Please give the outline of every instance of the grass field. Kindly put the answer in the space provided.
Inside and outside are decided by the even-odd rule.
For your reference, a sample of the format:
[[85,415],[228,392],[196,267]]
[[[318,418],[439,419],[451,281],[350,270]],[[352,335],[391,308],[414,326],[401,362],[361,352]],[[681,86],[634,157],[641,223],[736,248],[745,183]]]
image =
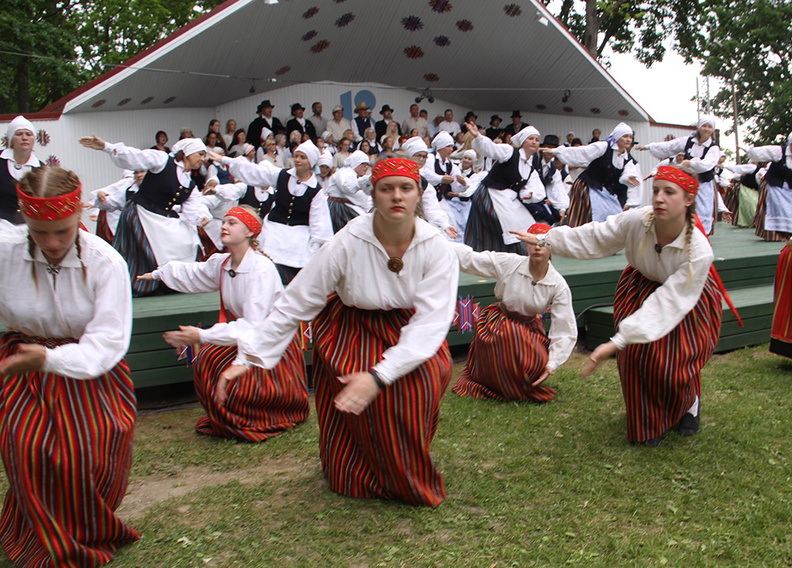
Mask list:
[[258,446],[195,435],[191,427],[202,411],[193,407],[140,417],[130,489],[119,514],[144,534],[140,541],[119,553],[112,567],[457,567],[577,566],[766,567],[792,566],[792,361],[771,355],[763,346],[714,357],[704,370],[701,433],[691,439],[670,434],[658,448],[632,446],[626,441],[624,412],[615,365],[611,360],[586,382],[578,377],[585,356],[578,354],[550,380],[560,390],[555,400],[546,405],[484,402],[460,398],[449,392],[443,401],[440,426],[433,445],[433,456],[444,475],[448,497],[437,509],[416,508],[392,502],[345,498],[329,491],[320,473],[316,415],[294,430]]

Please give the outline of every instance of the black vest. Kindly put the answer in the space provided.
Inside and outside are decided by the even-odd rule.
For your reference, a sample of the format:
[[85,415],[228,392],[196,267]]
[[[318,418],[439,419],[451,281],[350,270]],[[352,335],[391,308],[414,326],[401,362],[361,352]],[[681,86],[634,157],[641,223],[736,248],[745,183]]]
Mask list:
[[782,187],[785,181],[792,189],[792,170],[786,166],[786,154],[787,144],[782,144],[782,155],[781,160],[772,162],[767,171],[764,178],[769,186],[778,187]]
[[761,167],[760,165],[757,165],[753,172],[748,173],[744,174],[740,177],[740,183],[744,186],[755,190],[759,190],[759,185],[756,179],[756,175]]
[[[491,189],[500,190],[511,189],[519,194],[520,190],[527,184],[529,178],[522,178],[519,169],[520,154],[519,149],[514,148],[511,158],[505,162],[494,162],[488,175],[482,181],[482,185]],[[532,172],[533,170],[533,161],[532,163]]]
[[288,186],[290,176],[286,170],[280,172],[277,181],[274,202],[268,218],[269,221],[275,222],[292,226],[309,225],[311,202],[320,189],[319,185],[312,188],[308,187],[302,196],[293,196],[289,191]]
[[[697,174],[698,182],[708,182],[713,180],[715,176],[714,168],[711,170]],[[691,135],[688,139],[684,151],[684,156],[687,161],[693,158],[690,151],[695,141],[695,135]],[[702,155],[699,159],[703,159],[714,144],[709,145],[704,147]]]
[[10,173],[8,169],[10,161],[0,157],[0,218],[16,224],[19,224],[23,222],[19,213],[18,200],[16,186],[18,182]]
[[151,212],[167,217],[178,218],[179,214],[172,210],[175,205],[180,205],[188,199],[196,182],[191,180],[189,187],[182,186],[177,175],[177,165],[173,158],[169,157],[165,167],[159,174],[148,171],[140,185],[139,191],[132,196],[131,201]]
[[254,186],[248,185],[245,195],[239,200],[239,205],[248,205],[254,208],[262,219],[267,215],[272,207],[273,201],[273,195],[268,193],[269,197],[263,201],[259,201],[256,195]]
[[[600,157],[592,161],[579,177],[590,189],[599,190],[606,190],[610,193],[617,196],[620,204],[624,206],[627,200],[627,186],[619,182],[619,179],[625,170],[616,168],[613,164],[613,148],[609,146],[604,154]],[[634,162],[636,161],[629,153],[624,166],[629,162]]]
[[374,124],[371,118],[363,119],[359,116],[354,118],[354,121],[357,126],[358,132],[361,137],[364,137],[366,128],[374,128]]
[[539,151],[533,155],[532,169],[536,171],[545,188],[549,186],[556,171],[555,164],[551,161],[550,167],[546,173],[544,171],[544,161]]
[[[435,156],[434,165],[435,173],[441,176],[450,175],[452,170],[453,166],[450,160],[448,160],[445,171],[440,164],[438,156]],[[437,196],[438,200],[442,200],[451,190],[451,184],[440,184],[436,185]]]

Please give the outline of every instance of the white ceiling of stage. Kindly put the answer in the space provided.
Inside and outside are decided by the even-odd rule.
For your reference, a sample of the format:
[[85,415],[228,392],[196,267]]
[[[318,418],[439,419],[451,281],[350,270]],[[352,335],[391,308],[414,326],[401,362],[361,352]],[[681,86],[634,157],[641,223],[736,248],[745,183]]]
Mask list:
[[78,112],[178,107],[211,107],[251,95],[251,87],[265,99],[267,91],[298,83],[328,81],[339,83],[375,83],[420,91],[428,87],[437,98],[471,109],[517,109],[530,112],[649,120],[649,116],[546,11],[538,0],[282,0],[274,5],[265,0],[230,0],[225,5],[128,62],[129,68],[111,71],[48,109]]

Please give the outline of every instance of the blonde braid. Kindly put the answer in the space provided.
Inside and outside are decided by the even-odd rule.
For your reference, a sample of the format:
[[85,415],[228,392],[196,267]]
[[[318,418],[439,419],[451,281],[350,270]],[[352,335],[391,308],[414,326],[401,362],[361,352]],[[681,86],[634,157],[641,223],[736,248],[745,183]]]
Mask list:
[[81,257],[81,248],[79,232],[80,230],[78,227],[75,243],[76,251],[76,255],[81,264],[82,270],[83,279],[84,283],[87,283],[87,268]]
[[644,233],[638,248],[638,255],[642,256],[645,251],[646,246],[647,236],[654,222],[654,212],[650,212],[648,216],[648,222],[645,228]]
[[[28,239],[28,251],[32,260],[34,257],[36,247],[35,243],[28,231],[27,241]],[[35,261],[31,265],[31,272],[36,290],[38,286],[37,275],[35,267]]]

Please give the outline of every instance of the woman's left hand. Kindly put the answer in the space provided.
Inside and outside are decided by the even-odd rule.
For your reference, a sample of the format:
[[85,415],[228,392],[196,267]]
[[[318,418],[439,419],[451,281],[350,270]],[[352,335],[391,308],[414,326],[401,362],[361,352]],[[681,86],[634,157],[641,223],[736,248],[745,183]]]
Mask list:
[[545,368],[541,376],[537,380],[532,383],[532,386],[537,386],[540,384],[550,376],[555,374],[551,367],[548,364]]
[[581,375],[584,379],[588,378],[599,365],[616,354],[618,348],[611,340],[598,346],[592,353],[589,358],[589,361],[584,368]]
[[0,375],[10,375],[40,370],[46,359],[47,350],[44,346],[36,344],[21,344],[15,354],[0,360]]
[[334,404],[336,409],[342,412],[348,412],[358,415],[362,413],[378,394],[380,389],[373,377],[369,372],[360,372],[338,377],[338,380],[347,386],[335,397]]
[[511,230],[510,233],[516,235],[519,240],[530,245],[537,245],[538,241],[537,235],[528,233],[527,231],[515,230]]
[[641,182],[637,176],[629,176],[628,181],[632,187],[636,187],[640,185],[642,183]]
[[445,233],[452,239],[454,239],[458,238],[458,233],[457,231],[454,227],[450,226],[445,229]]
[[200,343],[200,329],[192,326],[180,326],[178,331],[169,331],[164,333],[163,336],[164,340],[173,347],[180,347]]

